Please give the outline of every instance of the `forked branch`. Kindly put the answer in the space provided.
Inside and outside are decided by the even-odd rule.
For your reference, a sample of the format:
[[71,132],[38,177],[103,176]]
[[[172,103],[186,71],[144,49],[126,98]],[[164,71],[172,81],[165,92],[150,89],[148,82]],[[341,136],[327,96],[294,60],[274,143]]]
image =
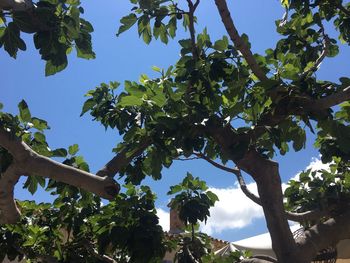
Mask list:
[[0,146],[4,148],[12,155],[13,159],[12,165],[9,166],[6,171],[1,177],[0,184],[1,199],[0,206],[2,220],[6,222],[12,222],[19,218],[19,211],[15,203],[13,196],[13,189],[20,175],[34,176],[39,176],[52,179],[56,181],[61,182],[80,188],[93,193],[103,198],[112,199],[117,195],[121,187],[112,178],[106,177],[102,177],[62,164],[44,156],[40,155],[35,152],[19,138],[0,127]]

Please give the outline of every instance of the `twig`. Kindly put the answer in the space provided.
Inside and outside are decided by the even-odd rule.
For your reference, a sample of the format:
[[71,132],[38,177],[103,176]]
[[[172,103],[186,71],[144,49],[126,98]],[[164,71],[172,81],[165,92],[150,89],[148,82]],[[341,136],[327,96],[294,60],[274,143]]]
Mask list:
[[194,58],[194,60],[197,60],[198,58],[198,52],[196,44],[196,40],[194,24],[194,13],[200,2],[200,0],[197,0],[194,5],[192,1],[193,0],[187,0],[188,5],[189,9],[188,15],[189,17],[189,29],[190,33],[192,50],[192,54]]
[[315,62],[315,64],[308,70],[301,74],[300,79],[303,79],[309,75],[309,74],[314,72],[317,71],[320,66],[320,65],[324,59],[328,54],[329,47],[330,41],[329,37],[325,32],[324,28],[321,22],[319,23],[321,34],[322,32],[323,38],[323,47],[322,51],[320,55]]
[[198,157],[203,159],[210,163],[214,166],[222,170],[235,174],[238,182],[243,193],[250,199],[254,202],[259,205],[261,205],[261,202],[258,196],[257,196],[251,192],[250,191],[247,186],[242,175],[240,170],[236,168],[230,168],[223,165],[217,163],[201,153],[193,153]]
[[337,8],[349,17],[350,17],[350,11],[343,6],[343,5],[339,3],[338,5],[337,3]]
[[240,174],[239,173],[239,169],[226,167],[226,166],[219,164],[212,160],[208,157],[201,153],[194,152],[196,153],[192,153],[197,156],[197,157],[205,160],[214,166],[222,170],[226,171],[230,173],[234,173],[236,175]]

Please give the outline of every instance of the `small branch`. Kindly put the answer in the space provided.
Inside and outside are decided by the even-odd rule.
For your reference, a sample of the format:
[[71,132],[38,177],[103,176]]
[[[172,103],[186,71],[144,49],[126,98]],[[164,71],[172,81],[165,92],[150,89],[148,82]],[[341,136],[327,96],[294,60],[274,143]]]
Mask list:
[[239,169],[239,174],[236,175],[241,189],[244,194],[251,200],[257,204],[261,206],[261,202],[260,198],[250,191],[246,185],[246,184],[242,175]]
[[337,3],[337,8],[341,11],[347,16],[350,17],[350,10],[346,9],[343,5],[339,3],[338,5]]
[[230,168],[223,165],[217,163],[201,153],[193,153],[197,156],[205,160],[214,166],[220,169],[236,175],[238,182],[243,193],[250,199],[254,202],[259,205],[261,205],[260,198],[251,192],[250,191],[246,185],[246,184],[240,170],[236,168]]
[[194,13],[200,2],[200,0],[197,0],[194,5],[192,1],[193,0],[187,0],[188,5],[189,9],[188,15],[189,17],[189,28],[191,40],[192,50],[192,54],[194,58],[194,60],[197,60],[198,58],[198,52],[196,44],[196,40],[194,24]]
[[317,60],[315,62],[314,66],[312,67],[308,70],[301,74],[300,79],[303,79],[309,75],[309,74],[314,72],[318,70],[321,64],[324,59],[328,54],[329,44],[330,44],[330,40],[327,34],[325,34],[323,25],[320,22],[319,26],[324,39],[323,40],[323,48],[321,53]]
[[130,149],[130,147],[126,147],[120,152],[112,159],[101,169],[96,173],[97,175],[103,177],[105,176],[113,178],[119,171],[129,163],[130,163],[132,159],[139,155],[143,153],[147,147],[151,145],[151,143],[152,143],[150,138],[146,138],[145,140],[139,143],[138,148],[131,153],[129,153]]
[[192,153],[195,155],[199,158],[206,160],[208,162],[217,168],[218,168],[227,172],[232,173],[236,175],[238,175],[240,173],[239,169],[226,167],[226,166],[219,164],[212,160],[208,157],[201,153]]
[[100,255],[98,252],[90,242],[86,240],[86,243],[85,241],[84,245],[94,257],[104,262],[109,263],[119,263],[116,261],[112,258],[106,255]]
[[311,111],[318,111],[326,109],[328,109],[341,103],[350,100],[350,86],[343,89],[343,90],[323,98],[319,99],[309,100],[305,103],[306,102],[302,103],[302,105],[306,110]]
[[20,212],[16,204],[14,197],[14,187],[20,177],[20,173],[18,172],[16,163],[13,162],[7,169],[4,173],[0,175],[0,224],[12,224],[16,222],[20,219]]
[[247,62],[250,68],[260,81],[264,81],[268,79],[260,66],[259,66],[250,49],[240,36],[235,26],[228,8],[227,5],[226,0],[215,0],[217,7],[226,30],[234,44],[236,48],[240,51]]

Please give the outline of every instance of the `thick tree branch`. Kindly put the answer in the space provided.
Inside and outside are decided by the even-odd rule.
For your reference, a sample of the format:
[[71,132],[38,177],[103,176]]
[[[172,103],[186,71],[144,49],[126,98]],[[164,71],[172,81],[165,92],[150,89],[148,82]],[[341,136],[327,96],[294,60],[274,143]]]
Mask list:
[[106,176],[109,177],[113,177],[134,158],[139,155],[143,153],[147,147],[151,145],[152,142],[150,138],[146,138],[138,144],[138,148],[130,153],[130,148],[126,147],[121,151],[113,158],[101,169],[96,173],[97,175],[102,177]]
[[300,213],[295,213],[287,211],[286,210],[286,214],[288,219],[289,220],[302,223],[302,222],[313,221],[319,221],[322,217],[327,216],[329,215],[332,209],[331,208],[327,208],[329,209],[321,210],[317,209],[304,212]]
[[277,263],[277,260],[275,258],[265,255],[256,255],[251,258],[245,259],[240,262],[244,263]]
[[[230,168],[215,162],[208,157],[201,153],[194,153],[197,157],[205,160],[217,168],[228,172],[231,173],[235,174],[237,178],[237,180],[243,193],[251,200],[255,203],[261,206],[261,199],[249,190],[242,175],[240,170],[236,168]],[[287,211],[285,212],[288,220],[294,221],[297,222],[303,222],[315,220],[319,219],[324,216],[329,215],[331,209],[321,210],[316,209],[318,210],[305,211],[307,212],[299,213],[295,213]]]
[[20,217],[20,212],[16,204],[14,197],[14,187],[20,176],[20,172],[16,169],[17,165],[14,161],[7,169],[4,173],[0,175],[0,224],[10,224],[14,223],[18,221]]
[[346,213],[336,216],[322,223],[318,223],[309,229],[305,231],[304,235],[300,237],[297,241],[300,251],[300,255],[303,255],[305,262],[310,262],[316,256],[319,251],[328,247],[336,245],[340,240],[349,239],[350,237],[350,211],[347,211]]
[[26,11],[33,8],[33,4],[31,0],[0,0],[0,10],[5,10],[22,11]]
[[328,109],[341,103],[350,100],[350,86],[343,89],[343,90],[323,98],[314,100],[308,101],[302,104],[305,110],[312,111],[318,111],[326,109]]
[[260,66],[259,66],[250,49],[244,41],[240,36],[235,26],[227,6],[226,0],[215,0],[217,7],[226,30],[234,44],[236,48],[240,51],[247,62],[249,66],[253,73],[257,76],[259,80],[263,81],[268,79]]
[[[106,177],[101,177],[57,162],[38,154],[35,152],[19,138],[9,132],[4,130],[4,128],[0,128],[0,146],[6,149],[13,156],[13,162],[16,166],[16,174],[20,172],[30,176],[34,175],[52,179],[61,182],[77,187],[96,194],[107,199],[113,199],[120,189],[120,186],[113,179]],[[6,193],[5,197],[9,198],[10,194],[13,198],[13,188],[16,182],[15,171],[10,165],[8,174],[4,179],[2,187],[0,190]],[[16,214],[16,206],[12,205],[13,212],[4,214],[3,217]],[[13,218],[9,218],[5,220],[13,221]],[[11,206],[7,206],[6,210]],[[10,178],[15,178],[10,180]]]

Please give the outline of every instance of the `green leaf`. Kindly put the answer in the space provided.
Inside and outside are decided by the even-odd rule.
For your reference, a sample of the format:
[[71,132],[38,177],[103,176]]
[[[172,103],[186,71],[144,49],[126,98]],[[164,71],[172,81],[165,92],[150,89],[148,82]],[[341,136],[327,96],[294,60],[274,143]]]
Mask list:
[[122,107],[135,106],[141,106],[143,104],[143,100],[141,98],[134,96],[125,96],[121,98],[119,103],[117,104]]
[[66,157],[67,155],[68,154],[66,149],[62,148],[59,148],[52,151],[52,156],[55,157]]
[[289,8],[289,0],[280,0],[283,7],[288,8]]
[[219,51],[223,51],[227,49],[228,47],[229,41],[228,43],[228,39],[225,35],[222,40],[217,40],[214,44],[214,49],[218,50]]
[[44,120],[34,117],[31,120],[32,124],[33,122],[33,127],[40,131],[42,131],[46,129],[49,129],[48,123]]
[[28,107],[27,103],[23,100],[18,104],[19,112],[20,113],[19,116],[21,121],[26,122],[31,122],[31,114]]
[[41,143],[46,144],[46,138],[44,134],[40,132],[35,132],[34,135],[34,137],[36,141]]
[[207,191],[205,194],[208,196],[211,201],[215,203],[216,201],[220,201],[219,200],[218,196],[214,193],[210,191]]
[[24,41],[20,38],[20,31],[19,29],[14,22],[10,22],[9,24],[3,32],[0,32],[0,47],[4,46],[4,48],[8,53],[11,57],[16,58],[17,53],[18,49],[22,50],[26,50],[26,45]]
[[129,14],[129,15],[122,18],[121,18],[120,22],[123,24],[119,27],[117,35],[118,36],[130,28],[136,23],[137,19],[137,18],[135,14]]
[[0,110],[4,109],[3,108],[3,104],[1,102],[0,104]]
[[85,102],[83,106],[82,111],[80,115],[81,116],[83,115],[88,111],[92,109],[93,109],[93,108],[96,104],[96,103],[93,98],[91,98],[86,101]]
[[161,69],[160,68],[156,66],[152,66],[152,70],[153,70],[157,72],[161,72]]
[[179,192],[183,190],[183,187],[180,185],[174,185],[176,186],[172,186],[171,185],[170,190],[167,194],[167,195],[171,195]]
[[56,65],[50,60],[46,62],[45,71],[45,76],[49,76],[61,71],[66,68],[68,64],[67,59],[65,59],[65,61],[63,63]]
[[32,195],[37,191],[37,187],[38,183],[37,176],[28,176],[27,180],[26,181],[23,186],[24,189],[28,189],[28,190]]
[[74,155],[79,151],[79,147],[78,144],[74,144],[70,146],[69,145],[68,152],[70,155]]

